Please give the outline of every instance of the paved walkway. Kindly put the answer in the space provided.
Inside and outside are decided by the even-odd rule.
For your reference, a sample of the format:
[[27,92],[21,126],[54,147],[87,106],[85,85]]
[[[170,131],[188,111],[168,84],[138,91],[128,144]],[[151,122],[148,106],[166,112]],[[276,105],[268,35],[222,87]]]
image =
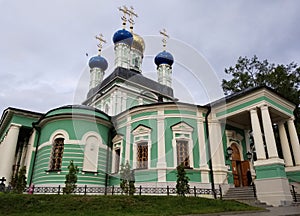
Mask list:
[[238,213],[237,214],[231,213],[221,213],[218,215],[223,216],[235,216],[239,215],[246,216],[300,216],[300,206],[286,206],[282,207],[267,207],[266,209],[267,211],[258,212]]
[[187,215],[190,216],[239,216],[237,215],[246,216],[300,216],[300,205],[296,206],[292,206],[276,207],[267,207],[266,210],[254,212],[255,211],[247,212],[230,212],[209,214]]

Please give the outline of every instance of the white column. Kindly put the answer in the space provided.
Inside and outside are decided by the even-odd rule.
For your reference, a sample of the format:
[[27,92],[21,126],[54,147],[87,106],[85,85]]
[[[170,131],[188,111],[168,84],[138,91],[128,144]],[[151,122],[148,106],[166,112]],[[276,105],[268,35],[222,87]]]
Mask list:
[[5,142],[3,148],[2,147],[3,152],[2,157],[3,155],[2,162],[4,162],[0,171],[0,177],[5,177],[7,181],[5,182],[7,186],[11,180],[13,170],[12,169],[13,165],[14,165],[16,149],[18,140],[18,137],[21,125],[15,124],[11,124],[4,142]]
[[268,106],[263,106],[261,107],[260,107],[262,115],[262,120],[264,132],[267,149],[269,158],[278,158],[278,155],[274,133],[271,120],[269,113]]
[[283,121],[278,124],[280,140],[285,164],[286,167],[293,166],[293,163],[290,149],[289,144],[287,137],[287,136]]
[[297,166],[299,165],[300,167],[300,149],[299,142],[296,129],[294,123],[293,119],[290,119],[287,121],[289,134],[290,135],[290,139],[292,147],[294,159]]
[[157,133],[158,153],[158,157],[157,168],[166,168],[166,159],[165,154],[166,156],[165,149],[165,133],[164,116],[164,110],[162,109],[163,110],[158,110],[157,123]]
[[250,110],[251,125],[252,127],[254,141],[257,157],[258,160],[262,160],[266,159],[266,157],[263,140],[262,138],[262,134],[260,126],[259,119],[257,114],[257,110],[255,109],[254,109]]

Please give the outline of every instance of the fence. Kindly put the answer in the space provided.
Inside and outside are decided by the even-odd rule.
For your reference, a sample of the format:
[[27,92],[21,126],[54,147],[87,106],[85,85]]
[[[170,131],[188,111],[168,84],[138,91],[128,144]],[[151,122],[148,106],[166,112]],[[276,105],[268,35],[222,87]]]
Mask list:
[[[113,186],[107,187],[89,187],[86,185],[83,187],[77,187],[74,192],[74,194],[88,195],[88,194],[111,195],[119,195],[123,194],[122,188]],[[165,187],[144,187],[140,186],[136,188],[134,195],[176,195],[176,188],[170,187],[169,186]],[[55,187],[29,187],[25,188],[24,193],[37,194],[63,194],[63,187],[59,186]],[[189,189],[189,196],[197,196],[212,195],[216,194],[216,197],[222,199],[222,192],[221,188],[213,190],[211,189],[193,187]],[[2,191],[7,192],[12,191],[12,188],[7,187]]]

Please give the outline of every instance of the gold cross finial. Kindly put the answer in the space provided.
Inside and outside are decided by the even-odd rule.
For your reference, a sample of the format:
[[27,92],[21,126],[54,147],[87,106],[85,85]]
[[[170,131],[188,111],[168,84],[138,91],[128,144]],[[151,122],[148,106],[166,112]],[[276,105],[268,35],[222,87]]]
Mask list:
[[123,25],[124,30],[126,25],[127,20],[126,15],[130,15],[129,12],[128,8],[125,6],[122,7],[124,8],[119,7],[119,9],[118,7],[119,11],[123,12],[123,17],[122,15],[121,20],[124,22],[122,23]]
[[95,37],[98,41],[99,39],[99,44],[97,44],[98,50],[98,55],[102,54],[101,53],[102,47],[103,47],[103,43],[106,43],[106,40],[105,40],[103,35],[101,34],[98,35],[100,36],[96,35]]
[[138,17],[137,13],[134,12],[134,7],[133,9],[132,5],[128,11],[129,15],[129,20],[128,20],[130,24],[130,28],[132,32],[133,30],[133,26],[135,23],[133,17]]
[[160,31],[160,33],[163,37],[162,42],[163,42],[163,46],[164,50],[166,49],[167,39],[168,37],[169,39],[169,36],[166,31],[166,29],[164,29]]

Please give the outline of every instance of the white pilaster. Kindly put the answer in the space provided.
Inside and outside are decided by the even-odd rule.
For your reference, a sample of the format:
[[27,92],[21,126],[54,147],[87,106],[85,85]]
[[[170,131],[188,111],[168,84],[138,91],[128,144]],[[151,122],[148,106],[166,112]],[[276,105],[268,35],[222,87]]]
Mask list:
[[290,119],[287,121],[289,134],[290,135],[290,139],[292,147],[294,159],[297,166],[300,166],[300,149],[299,142],[296,130],[293,119]]
[[202,112],[197,112],[197,127],[198,131],[197,132],[198,136],[199,152],[200,162],[199,160],[199,165],[201,173],[201,182],[204,183],[209,183],[209,172],[210,170],[207,163],[207,150],[205,140],[205,134],[203,121],[202,116]]
[[160,110],[158,110],[157,123],[157,136],[158,148],[158,157],[157,168],[166,168],[166,159],[165,154],[166,156],[165,149],[165,133],[164,116],[164,110],[162,109]]
[[262,120],[264,132],[267,149],[269,158],[277,158],[278,156],[278,155],[274,133],[271,120],[269,113],[268,106],[262,106],[261,108],[260,106],[262,116]]
[[0,177],[5,177],[7,181],[5,183],[7,186],[11,180],[13,171],[12,168],[14,164],[15,158],[16,149],[18,140],[18,137],[21,125],[15,124],[11,124],[6,137],[4,141],[5,142],[3,148],[2,147],[3,152],[2,157],[3,155],[2,162],[3,162],[0,171]]
[[35,149],[34,148],[34,142],[36,134],[36,129],[33,129],[33,132],[30,137],[28,143],[27,151],[25,159],[24,164],[26,167],[26,176],[28,179],[28,175],[30,168],[31,170],[30,166],[30,163],[32,155],[32,153]]
[[131,117],[129,116],[127,117],[126,130],[126,139],[125,154],[125,165],[127,161],[130,162],[130,153],[131,137]]
[[262,138],[262,134],[260,126],[259,119],[257,114],[257,110],[255,109],[251,109],[250,112],[251,123],[253,134],[254,142],[256,150],[257,158],[259,160],[265,160],[266,158],[266,157],[263,140]]
[[122,105],[121,112],[122,112],[126,110],[127,96],[127,94],[126,93],[122,93],[122,100],[121,107]]
[[211,150],[212,164],[212,168],[214,172],[214,176],[215,184],[223,184],[226,179],[227,175],[227,168],[225,165],[224,151],[222,139],[221,126],[219,122],[210,122],[209,126],[210,126],[209,132],[210,136],[209,135],[210,140]]
[[278,124],[279,129],[279,133],[281,145],[284,159],[285,163],[285,166],[288,167],[293,166],[293,163],[290,149],[289,145],[285,128],[283,122],[282,122]]

